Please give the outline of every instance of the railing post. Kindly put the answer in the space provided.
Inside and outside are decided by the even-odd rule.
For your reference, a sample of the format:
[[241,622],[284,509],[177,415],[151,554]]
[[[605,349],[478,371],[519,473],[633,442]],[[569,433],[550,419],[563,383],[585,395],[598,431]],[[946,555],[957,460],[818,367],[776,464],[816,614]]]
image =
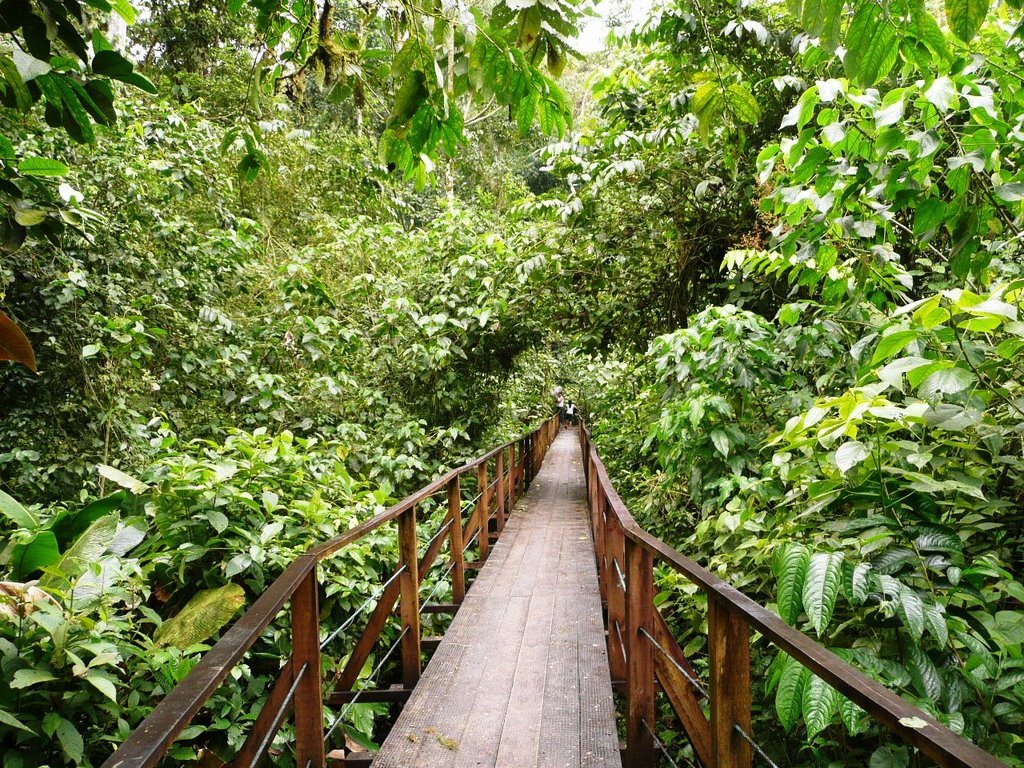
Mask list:
[[519,489],[518,493],[521,497],[525,495],[527,487],[525,474],[526,468],[526,454],[527,440],[525,437],[520,440],[518,452],[517,471],[519,482]]
[[504,527],[506,519],[505,480],[504,475],[504,448],[497,453],[495,471],[497,482],[497,524],[499,535]]
[[461,605],[465,596],[464,553],[463,532],[461,514],[461,496],[460,477],[457,476],[448,482],[448,513],[451,521],[450,528],[450,548],[453,565],[452,578],[453,602]]
[[406,568],[399,577],[400,595],[400,608],[402,627],[405,633],[401,641],[401,646],[404,687],[411,690],[419,680],[421,669],[421,660],[419,610],[419,581],[416,524],[416,508],[414,504],[398,517],[399,544],[401,563]]
[[623,587],[615,566],[616,561],[624,574],[626,567],[624,563],[624,536],[614,516],[607,520],[605,525],[606,535],[601,538],[606,542],[600,557],[605,564],[602,584],[606,592],[609,634],[609,666],[612,679],[616,681],[626,680],[626,661],[622,655],[629,650],[622,648],[619,633],[625,633],[627,602],[630,598]]
[[752,754],[749,744],[734,728],[738,724],[747,734],[751,733],[751,703],[749,626],[733,611],[711,593],[708,603],[710,685],[710,715],[712,750],[715,768],[751,768]]
[[481,563],[487,560],[489,552],[489,517],[488,492],[488,480],[487,461],[482,461],[478,466],[478,486],[480,493],[478,504],[478,510],[480,523],[479,536],[479,559]]
[[524,439],[525,443],[524,458],[524,491],[531,484],[533,476],[532,472],[533,446],[532,436],[528,435]]
[[630,597],[626,602],[626,616],[627,672],[626,676],[627,728],[626,768],[645,768],[657,764],[657,754],[652,732],[655,726],[655,674],[653,645],[643,632],[654,634],[654,614],[653,555],[633,540],[626,540],[626,579]]
[[292,643],[293,673],[302,675],[295,693],[294,704],[295,726],[295,744],[297,765],[325,768],[325,756],[320,653],[318,589],[315,564],[292,596]]
[[516,501],[516,488],[515,477],[516,453],[515,442],[508,445],[508,457],[507,475],[508,508],[510,515],[514,508]]

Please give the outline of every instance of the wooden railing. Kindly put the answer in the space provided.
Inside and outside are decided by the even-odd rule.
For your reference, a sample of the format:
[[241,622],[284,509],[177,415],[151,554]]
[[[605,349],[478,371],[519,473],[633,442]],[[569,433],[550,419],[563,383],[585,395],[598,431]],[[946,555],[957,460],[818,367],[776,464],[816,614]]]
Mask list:
[[[366,764],[366,756],[329,754],[325,744],[353,702],[404,701],[420,676],[422,660],[420,617],[426,607],[419,602],[426,575],[447,542],[450,561],[442,578],[451,577],[453,604],[430,606],[437,612],[454,612],[466,593],[465,570],[479,567],[489,554],[491,520],[499,534],[511,509],[536,474],[558,429],[557,417],[551,417],[537,429],[445,474],[384,512],[329,541],[316,545],[292,563],[204,656],[186,678],[171,691],[104,764],[102,768],[149,768],[158,764],[174,742],[281,611],[290,603],[292,649],[241,747],[230,764],[231,768],[255,768],[268,757],[276,735],[288,716],[293,713],[295,765],[304,768],[325,768],[328,761],[344,764]],[[392,522],[397,525],[399,557],[394,570],[354,615],[321,638],[319,563]],[[395,650],[400,650],[402,686],[380,690],[354,689],[363,669],[399,601],[400,631],[397,640],[380,658],[371,680]],[[321,652],[375,602],[364,629],[340,673],[334,676],[332,692],[324,696]],[[434,495],[447,495],[447,512],[438,530],[425,543],[425,554],[418,555],[417,508]],[[474,478],[478,496],[463,507],[461,479],[468,474]],[[324,726],[324,704],[342,709],[328,730]],[[475,539],[480,559],[475,563],[464,562],[464,553],[472,548]]]
[[[954,732],[849,664],[768,610],[640,527],[616,493],[585,426],[580,429],[590,515],[602,598],[607,607],[608,656],[612,678],[623,686],[627,702],[625,768],[646,768],[657,765],[664,749],[656,735],[655,717],[657,686],[664,692],[704,768],[750,768],[756,751],[759,764],[774,765],[754,739],[751,724],[750,634],[752,629],[836,689],[903,740],[945,768],[1005,768],[1005,764]],[[654,603],[654,563],[662,562],[691,581],[707,595],[709,681],[705,689]],[[701,703],[706,699],[710,717],[705,716]]]

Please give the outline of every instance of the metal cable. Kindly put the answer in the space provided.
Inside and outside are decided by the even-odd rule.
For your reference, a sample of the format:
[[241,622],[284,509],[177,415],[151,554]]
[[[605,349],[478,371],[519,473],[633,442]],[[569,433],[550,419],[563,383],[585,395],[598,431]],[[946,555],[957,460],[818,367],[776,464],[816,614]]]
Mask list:
[[441,526],[437,532],[426,542],[425,551],[429,550],[432,545],[451,527],[453,520],[449,519],[445,524]]
[[335,630],[324,640],[320,643],[320,650],[323,651],[329,643],[333,641],[337,636],[350,627],[361,614],[371,603],[379,598],[390,584],[402,574],[407,569],[404,564],[386,581],[340,626]]
[[277,727],[269,728],[260,742],[246,768],[254,768],[262,759],[279,731],[281,723],[308,668],[309,664],[305,662],[295,676],[285,696],[285,706],[277,714],[273,720]]
[[478,529],[471,539],[464,545],[463,550],[464,554],[472,545],[480,535],[480,529]]
[[352,706],[356,704],[361,694],[369,689],[365,686],[376,681],[376,676],[390,657],[399,646],[403,638],[409,631],[409,627],[406,626],[366,679],[364,686],[341,711],[325,735],[324,740],[326,743]]
[[627,592],[626,580],[624,575],[619,564],[618,564],[617,560],[613,555],[612,562],[622,589],[624,593]]
[[421,605],[419,611],[421,614],[430,603],[430,600],[434,598],[437,591],[440,586],[445,583],[444,580],[451,572],[457,564],[453,561],[435,584],[430,594]]
[[711,700],[706,690],[696,678],[680,664],[674,658],[646,629],[641,627],[640,632],[650,640],[653,644],[685,678],[705,699]]
[[627,661],[625,646],[622,635],[620,625],[617,619],[614,620],[614,624],[618,638],[620,650],[621,654],[622,654],[624,663],[628,664],[628,659]]
[[668,761],[673,768],[678,768],[678,765],[669,752],[667,748],[657,736],[646,721],[643,718],[641,721],[654,741],[657,748]]
[[772,768],[779,768],[779,766],[771,759],[754,739],[738,724],[734,723],[734,728],[740,735],[751,747],[766,764]]

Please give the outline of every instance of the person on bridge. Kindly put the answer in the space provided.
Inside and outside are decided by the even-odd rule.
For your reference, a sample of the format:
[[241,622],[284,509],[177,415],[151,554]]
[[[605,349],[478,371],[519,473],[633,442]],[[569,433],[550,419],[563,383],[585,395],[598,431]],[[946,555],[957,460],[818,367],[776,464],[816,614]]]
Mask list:
[[559,416],[559,424],[564,425],[566,421],[565,402],[564,392],[563,388],[559,385],[552,390],[552,394],[556,401],[556,404]]
[[564,420],[570,427],[576,424],[577,411],[576,406],[572,401],[569,401],[565,408],[565,418]]

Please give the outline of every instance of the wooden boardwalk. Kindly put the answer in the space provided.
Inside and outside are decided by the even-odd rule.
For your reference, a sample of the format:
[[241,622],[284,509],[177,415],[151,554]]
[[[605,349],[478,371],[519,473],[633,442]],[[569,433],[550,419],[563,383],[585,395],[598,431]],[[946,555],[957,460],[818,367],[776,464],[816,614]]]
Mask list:
[[621,766],[599,591],[576,431],[559,433],[530,489],[515,510],[373,764],[374,768],[584,767]]

